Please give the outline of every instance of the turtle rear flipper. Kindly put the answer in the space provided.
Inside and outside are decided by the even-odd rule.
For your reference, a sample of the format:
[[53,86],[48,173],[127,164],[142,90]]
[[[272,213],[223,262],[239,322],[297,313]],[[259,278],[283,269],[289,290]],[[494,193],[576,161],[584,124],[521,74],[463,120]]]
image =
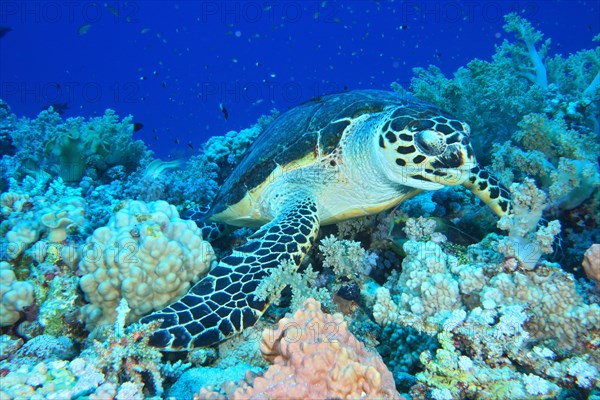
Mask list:
[[193,347],[213,345],[253,325],[267,308],[268,302],[257,299],[254,293],[257,287],[267,274],[269,269],[276,267],[284,260],[291,259],[298,266],[316,238],[319,226],[316,202],[310,196],[289,200],[274,219],[250,236],[247,243],[235,249],[232,254],[224,258],[182,298],[163,309],[142,319],[143,323],[163,319],[162,324],[150,339],[150,344],[166,351],[185,351]]

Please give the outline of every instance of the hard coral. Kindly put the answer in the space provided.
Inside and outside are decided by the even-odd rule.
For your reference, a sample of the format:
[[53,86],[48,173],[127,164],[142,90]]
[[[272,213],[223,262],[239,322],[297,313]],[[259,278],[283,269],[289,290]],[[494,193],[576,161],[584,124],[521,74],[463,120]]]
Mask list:
[[11,265],[6,262],[0,262],[0,327],[9,326],[18,321],[21,315],[20,312],[34,303],[34,287],[30,282],[17,280]]
[[584,258],[582,262],[583,267],[587,277],[595,281],[600,289],[600,244],[593,244],[584,254]]
[[395,387],[393,377],[378,354],[371,352],[349,332],[341,314],[332,315],[321,312],[320,303],[309,298],[293,316],[281,319],[276,328],[264,330],[260,346],[264,357],[273,363],[263,376],[255,379],[252,386],[239,387],[234,394],[235,399],[267,398],[379,398],[400,399]]
[[160,308],[188,291],[192,283],[209,271],[214,259],[214,253],[209,243],[203,240],[200,230],[193,221],[180,219],[175,207],[163,201],[147,203],[136,201],[127,201],[111,218],[107,226],[96,229],[83,248],[82,260],[79,264],[80,286],[90,304],[83,307],[82,312],[87,326],[90,330],[103,323],[114,322],[116,315],[116,308],[121,298],[127,299],[132,310],[129,316],[129,322]]

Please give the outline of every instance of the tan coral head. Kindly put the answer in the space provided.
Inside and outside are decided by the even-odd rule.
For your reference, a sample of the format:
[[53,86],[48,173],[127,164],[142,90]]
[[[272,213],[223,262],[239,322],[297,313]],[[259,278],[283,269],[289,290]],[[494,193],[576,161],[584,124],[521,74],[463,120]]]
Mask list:
[[600,289],[600,244],[592,244],[588,250],[584,254],[582,265],[587,276],[589,278],[595,281]]

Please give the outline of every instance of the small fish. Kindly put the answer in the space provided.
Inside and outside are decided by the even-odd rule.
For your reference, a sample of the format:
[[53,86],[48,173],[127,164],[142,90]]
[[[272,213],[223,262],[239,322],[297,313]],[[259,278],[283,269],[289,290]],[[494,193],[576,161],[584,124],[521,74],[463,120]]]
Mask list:
[[119,17],[119,11],[115,8],[110,5],[105,3],[106,8],[116,17]]
[[150,28],[144,28],[140,31],[142,35],[143,34],[144,34],[150,31]]
[[397,30],[401,30],[401,31],[409,29],[408,28],[408,26],[404,24],[399,26],[398,25]]
[[138,122],[134,122],[133,125],[133,132],[136,132],[142,129],[145,126],[142,123]]
[[188,142],[187,145],[189,148],[193,150],[194,148],[193,144],[190,142]]
[[177,138],[175,138],[174,141],[174,143],[178,145],[180,142],[181,141]]
[[89,31],[92,26],[92,24],[87,24],[80,26],[78,29],[78,35],[81,36],[85,35]]
[[229,115],[228,110],[226,108],[223,103],[220,103],[219,105],[221,112],[222,112],[225,119],[227,122]]
[[161,82],[161,86],[164,88],[166,88],[167,85],[166,82],[162,81],[164,82]]
[[13,31],[13,28],[6,26],[0,26],[0,38],[4,37],[8,32]]

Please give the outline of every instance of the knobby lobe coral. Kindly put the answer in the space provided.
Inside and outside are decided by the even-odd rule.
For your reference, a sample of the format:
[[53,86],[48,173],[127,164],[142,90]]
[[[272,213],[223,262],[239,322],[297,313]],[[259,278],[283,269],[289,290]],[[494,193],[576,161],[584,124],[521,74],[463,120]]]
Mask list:
[[[263,376],[255,378],[251,384],[244,383],[228,396],[237,399],[280,398],[301,398],[305,399],[322,398],[354,399],[363,398],[401,399],[395,388],[393,377],[377,353],[369,351],[349,331],[341,314],[330,315],[322,312],[320,303],[309,298],[295,313],[280,320],[275,328],[264,330],[260,346],[262,354],[272,364]],[[215,393],[202,389],[198,398],[214,398]]]
[[34,288],[31,283],[17,280],[14,273],[11,265],[4,261],[0,263],[0,327],[12,325],[19,320],[21,311],[25,308],[33,304],[34,300]]
[[127,299],[131,311],[128,316],[130,323],[150,312],[161,308],[177,297],[186,293],[190,286],[209,270],[214,259],[214,253],[209,243],[203,240],[200,230],[193,221],[180,219],[177,211],[174,206],[162,201],[147,203],[136,201],[125,201],[111,218],[107,226],[96,229],[83,246],[82,259],[78,267],[81,274],[80,286],[90,304],[83,307],[82,312],[87,325],[91,329],[102,323],[113,322],[116,316],[116,308],[121,298]]
[[600,289],[600,244],[593,244],[584,254],[584,258],[582,262],[583,267],[587,277],[595,281]]

